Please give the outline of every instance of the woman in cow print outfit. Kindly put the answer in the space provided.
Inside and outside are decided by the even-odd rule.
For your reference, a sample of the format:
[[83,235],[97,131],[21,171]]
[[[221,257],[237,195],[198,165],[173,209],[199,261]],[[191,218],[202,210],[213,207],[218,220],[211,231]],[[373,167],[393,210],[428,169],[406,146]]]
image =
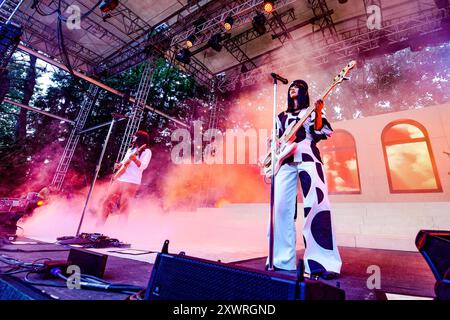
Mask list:
[[[284,161],[275,179],[274,264],[275,270],[296,270],[296,228],[295,223],[297,215],[297,186],[299,177],[301,184],[303,197],[304,215],[303,237],[305,242],[305,251],[304,255],[305,271],[310,274],[318,275],[324,278],[329,279],[336,277],[340,272],[342,262],[338,250],[332,226],[331,213],[323,164],[316,143],[331,136],[332,128],[329,122],[325,119],[323,111],[323,101],[319,100],[315,104],[315,110],[298,131],[296,135],[297,148],[294,154]],[[277,118],[277,129],[280,138],[287,126],[293,121],[297,121],[303,117],[310,103],[307,83],[302,80],[296,80],[290,85],[288,93],[288,107],[287,111],[280,113]]]

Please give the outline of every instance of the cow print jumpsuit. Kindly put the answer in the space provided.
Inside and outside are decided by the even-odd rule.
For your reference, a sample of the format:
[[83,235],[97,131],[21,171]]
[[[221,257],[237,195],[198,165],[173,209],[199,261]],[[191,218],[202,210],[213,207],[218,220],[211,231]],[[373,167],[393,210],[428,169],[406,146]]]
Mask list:
[[[331,212],[324,168],[316,143],[331,136],[333,131],[323,112],[322,128],[314,131],[315,110],[297,132],[295,141],[298,145],[295,153],[285,160],[275,178],[274,257],[273,263],[276,268],[287,270],[296,270],[296,228],[295,223],[297,216],[297,192],[298,180],[300,179],[303,197],[304,215],[303,236],[305,244],[304,260],[306,273],[313,274],[327,271],[340,273],[342,263],[336,243],[335,235],[333,230]],[[283,112],[277,116],[277,132],[280,138],[286,127],[293,121],[297,121],[304,116],[306,108],[294,113]]]

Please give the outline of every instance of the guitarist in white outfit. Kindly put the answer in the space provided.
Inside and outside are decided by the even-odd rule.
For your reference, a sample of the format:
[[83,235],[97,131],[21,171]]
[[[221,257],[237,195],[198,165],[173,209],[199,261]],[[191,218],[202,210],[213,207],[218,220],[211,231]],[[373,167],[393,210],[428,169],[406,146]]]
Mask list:
[[128,217],[130,199],[134,199],[135,196],[141,183],[143,172],[148,166],[152,156],[151,150],[147,148],[149,141],[149,137],[146,131],[137,131],[133,137],[132,146],[127,152],[122,161],[115,164],[115,169],[122,174],[116,174],[114,181],[111,187],[111,191],[108,195],[103,203],[102,218],[103,222],[105,222],[112,211],[119,204],[120,213],[124,217]]
[[[333,228],[324,167],[316,143],[331,136],[332,130],[330,123],[325,119],[323,110],[324,102],[320,100],[315,103],[315,109],[296,134],[295,142],[299,144],[294,153],[283,161],[275,180],[274,263],[275,270],[296,270],[296,228],[295,223],[297,216],[297,189],[299,177],[301,184],[303,197],[304,217],[303,235],[306,249],[304,254],[305,272],[311,274],[318,275],[326,279],[335,278],[340,272],[342,263],[337,247]],[[277,115],[277,121],[278,138],[282,136],[286,127],[294,121],[298,121],[304,116],[309,105],[308,84],[302,80],[296,80],[290,85],[288,93],[288,110]]]

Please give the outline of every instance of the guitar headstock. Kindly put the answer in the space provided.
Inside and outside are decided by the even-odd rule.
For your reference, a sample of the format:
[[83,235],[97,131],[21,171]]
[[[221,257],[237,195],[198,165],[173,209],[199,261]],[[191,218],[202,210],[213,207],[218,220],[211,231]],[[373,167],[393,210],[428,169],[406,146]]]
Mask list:
[[350,72],[356,65],[356,61],[352,60],[346,65],[338,75],[334,78],[333,82],[333,86],[339,84],[345,80],[346,80],[350,79],[347,77]]

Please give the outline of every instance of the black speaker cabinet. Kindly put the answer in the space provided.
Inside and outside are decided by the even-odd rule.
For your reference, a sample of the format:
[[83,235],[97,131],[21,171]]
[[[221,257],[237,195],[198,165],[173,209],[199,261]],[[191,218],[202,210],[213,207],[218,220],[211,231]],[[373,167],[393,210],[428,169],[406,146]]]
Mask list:
[[271,273],[244,268],[182,255],[175,255],[163,253],[158,253],[145,296],[145,300],[297,300],[345,300],[345,292],[341,289],[316,281],[305,279],[304,281],[298,282],[287,276],[281,275],[275,276]]
[[53,300],[50,296],[37,289],[23,281],[19,279],[12,276],[2,275],[4,276],[0,276],[0,300]]
[[450,268],[450,231],[443,231],[421,230],[417,235],[415,243],[419,251],[423,256],[430,267],[437,281],[443,280],[446,273]]

